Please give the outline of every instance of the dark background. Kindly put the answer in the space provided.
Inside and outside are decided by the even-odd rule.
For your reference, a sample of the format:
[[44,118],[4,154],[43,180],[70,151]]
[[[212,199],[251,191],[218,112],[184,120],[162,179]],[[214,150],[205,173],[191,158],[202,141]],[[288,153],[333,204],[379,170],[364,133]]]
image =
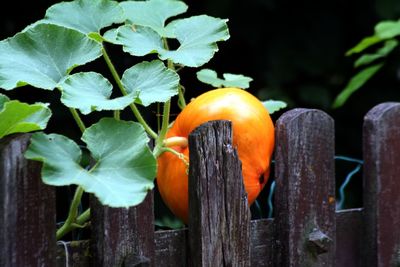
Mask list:
[[[381,20],[400,18],[400,0],[345,0],[327,1],[251,0],[191,0],[186,2],[189,6],[189,11],[185,16],[203,14],[229,19],[228,25],[230,30],[231,37],[227,42],[219,43],[220,50],[211,62],[204,66],[215,70],[220,74],[225,72],[243,74],[254,78],[249,91],[261,99],[277,99],[287,101],[290,108],[304,107],[322,109],[335,119],[336,126],[336,154],[362,159],[362,129],[363,117],[373,106],[386,101],[400,101],[399,83],[400,75],[398,50],[389,58],[384,68],[360,90],[352,96],[344,106],[336,110],[331,108],[334,98],[344,87],[349,79],[356,73],[352,66],[356,57],[345,57],[345,52],[357,43],[364,37],[372,34],[374,25]],[[59,1],[42,0],[30,1],[13,0],[0,8],[0,40],[9,37],[44,16],[46,8]],[[55,114],[50,123],[49,131],[62,132],[67,128],[67,135],[74,137],[78,131],[75,126],[67,127],[69,123],[74,124],[67,109],[51,104]],[[183,85],[187,88],[187,100],[211,88],[197,81],[195,77],[196,70],[188,68],[180,72]],[[28,101],[43,100],[48,95],[48,91],[20,88],[11,92],[6,92],[9,96]],[[347,207],[361,206],[361,176],[359,173],[350,184]],[[121,73],[135,62],[126,54],[121,53],[119,49],[110,51],[116,54],[113,58]],[[337,184],[340,185],[346,174],[356,166],[350,163],[337,162]],[[106,73],[105,63],[94,63],[90,66]],[[146,115],[150,119],[157,117],[155,108]],[[56,103],[59,96],[53,91],[50,102]],[[272,115],[274,120],[283,112]],[[175,114],[179,111],[173,110]]]

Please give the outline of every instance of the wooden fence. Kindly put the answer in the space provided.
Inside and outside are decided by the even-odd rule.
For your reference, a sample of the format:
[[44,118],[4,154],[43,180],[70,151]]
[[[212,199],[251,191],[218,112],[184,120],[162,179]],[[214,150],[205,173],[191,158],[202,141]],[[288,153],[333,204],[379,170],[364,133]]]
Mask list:
[[154,231],[153,192],[139,206],[128,209],[118,209],[101,206],[94,197],[91,201],[92,220],[90,240],[69,242],[56,245],[55,233],[56,225],[55,189],[41,183],[39,174],[40,164],[24,159],[23,154],[29,142],[29,134],[9,136],[0,141],[0,266],[200,266],[377,266],[381,267],[400,266],[400,103],[384,103],[373,108],[365,117],[363,133],[364,169],[364,208],[335,211],[334,123],[331,117],[319,110],[301,109],[291,110],[282,115],[276,123],[275,178],[276,183],[275,200],[275,218],[269,219],[251,220],[244,189],[240,179],[241,167],[235,150],[231,144],[231,124],[226,121],[210,122],[200,127],[190,136],[191,160],[189,184],[190,198],[190,216],[188,229]]

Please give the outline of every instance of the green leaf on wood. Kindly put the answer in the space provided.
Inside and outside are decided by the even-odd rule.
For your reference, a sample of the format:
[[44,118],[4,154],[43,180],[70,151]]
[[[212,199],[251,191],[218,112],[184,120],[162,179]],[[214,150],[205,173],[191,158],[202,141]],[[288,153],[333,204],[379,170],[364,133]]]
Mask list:
[[121,110],[133,103],[136,97],[136,93],[129,94],[125,96],[110,99],[113,87],[111,83],[99,73],[91,72],[85,72],[83,73],[79,73],[68,76],[62,83],[58,84],[62,91],[62,95],[61,100],[67,107],[79,109],[83,114],[88,114],[93,111],[110,110]]
[[236,74],[224,73],[223,75],[223,79],[217,77],[217,73],[213,70],[209,69],[203,69],[197,72],[197,79],[204,83],[209,84],[215,87],[236,87],[244,89],[249,87],[249,84],[253,79],[240,74]]
[[335,99],[333,104],[333,108],[337,108],[342,106],[352,94],[356,91],[368,81],[376,72],[380,70],[383,65],[384,64],[377,64],[372,66],[371,66],[361,71],[353,77],[342,91]]
[[178,74],[170,69],[166,68],[162,62],[158,60],[156,60],[149,62],[142,62],[126,70],[122,77],[122,83],[129,93],[133,93],[137,95],[136,103],[146,106],[156,102],[165,102],[173,96],[178,94],[179,78]]
[[262,102],[265,108],[268,110],[269,114],[271,114],[275,113],[275,112],[287,107],[287,103],[286,103],[282,101],[274,100],[267,100]]
[[355,67],[358,67],[369,64],[373,62],[378,59],[385,57],[391,52],[398,46],[398,41],[394,39],[393,40],[389,40],[385,42],[384,46],[378,50],[377,51],[376,53],[372,54],[365,54],[360,57],[354,64]]
[[149,1],[125,1],[120,4],[123,9],[128,20],[134,25],[146,26],[152,29],[157,32],[160,36],[165,37],[174,37],[165,26],[166,20],[172,17],[183,13],[187,11],[187,6],[184,2],[180,1],[172,0],[151,0]]
[[86,34],[94,32],[98,33],[103,28],[111,25],[115,23],[122,23],[125,19],[123,10],[116,1],[94,0],[75,0],[77,1],[63,2],[55,4],[48,9],[42,22],[47,23],[55,24],[76,30]]
[[5,102],[6,98],[0,96],[0,138],[10,134],[17,133],[22,133],[45,129],[49,120],[51,116],[51,112],[46,104],[39,103],[31,105],[14,100]]
[[104,118],[84,132],[82,139],[87,145],[92,157],[96,163],[91,169],[87,170],[80,166],[82,152],[75,142],[62,135],[37,133],[32,136],[31,143],[25,155],[28,159],[37,160],[43,162],[42,173],[42,179],[45,184],[60,186],[75,184],[82,186],[86,192],[93,193],[103,205],[114,207],[130,207],[141,203],[154,185],[153,181],[156,174],[156,160],[147,145],[149,140],[142,126],[134,122],[117,121],[111,118]]
[[38,24],[23,31],[13,37],[0,42],[0,88],[8,90],[29,84],[35,87],[50,90],[54,89],[59,82],[74,68],[94,60],[101,55],[101,45],[80,32],[55,25],[47,24]]

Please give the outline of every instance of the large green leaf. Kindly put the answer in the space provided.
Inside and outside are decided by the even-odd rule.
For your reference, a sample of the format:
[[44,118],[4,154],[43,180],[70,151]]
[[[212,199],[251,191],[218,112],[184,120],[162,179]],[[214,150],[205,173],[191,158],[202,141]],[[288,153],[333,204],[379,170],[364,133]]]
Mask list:
[[28,150],[25,154],[27,158],[43,162],[42,179],[46,184],[61,186],[75,184],[82,186],[86,192],[94,193],[101,203],[113,207],[127,207],[136,205],[142,202],[147,194],[154,186],[153,180],[156,174],[156,160],[147,145],[148,139],[144,129],[138,123],[119,121],[109,118],[104,118],[84,132],[82,139],[87,145],[96,163],[89,171],[79,165],[81,158],[81,150],[75,142],[61,135],[37,133],[32,136],[31,143]]
[[151,62],[144,62],[137,64],[125,71],[122,78],[122,82],[128,92],[137,94],[138,97],[136,102],[145,106],[149,105],[156,102],[164,102],[168,100],[173,96],[178,94],[179,76],[173,71],[165,67],[165,66],[160,60],[155,60]]
[[172,37],[173,34],[168,31],[165,26],[165,23],[167,19],[172,17],[183,13],[187,11],[187,6],[184,2],[180,1],[172,0],[152,0],[148,1],[125,1],[120,4],[124,10],[127,18],[132,24],[136,25],[145,26],[149,27],[158,33],[161,37]]
[[335,108],[341,107],[354,92],[356,91],[370,79],[383,65],[384,64],[377,64],[372,66],[371,66],[361,71],[352,78],[340,94],[336,97],[334,101],[333,106]]
[[41,22],[55,24],[77,30],[85,34],[88,34],[94,32],[98,32],[103,28],[111,25],[114,23],[122,23],[125,19],[123,10],[116,1],[102,0],[77,0],[75,1],[58,3],[50,7],[46,12],[45,18]]
[[132,28],[132,26],[125,25],[118,28],[116,32],[110,31],[105,34],[105,38],[109,41],[113,40],[114,43],[121,44],[123,45],[123,50],[128,53],[135,56],[143,56],[152,53],[164,53],[163,42],[161,36],[156,32],[149,27],[145,27],[139,26]]
[[55,25],[47,24],[38,24],[13,37],[0,42],[0,88],[8,90],[28,84],[39,88],[51,90],[75,67],[94,60],[101,55],[101,45],[95,41],[90,39],[85,35],[74,30]]
[[16,100],[11,101],[3,102],[2,108],[0,108],[0,138],[13,133],[21,133],[28,132],[45,129],[49,119],[51,116],[51,112],[47,105],[39,103],[30,105],[25,103],[22,103]]
[[204,83],[209,84],[215,87],[222,87],[220,86],[229,87],[238,87],[244,89],[249,87],[249,84],[253,79],[240,74],[236,74],[224,73],[223,75],[223,79],[217,77],[217,73],[213,70],[209,69],[203,69],[197,72],[197,79]]
[[79,109],[84,114],[88,114],[93,111],[110,110],[121,110],[133,103],[136,97],[135,92],[126,96],[110,99],[113,87],[111,83],[99,73],[91,72],[85,72],[83,73],[78,73],[68,76],[62,83],[58,84],[62,91],[62,95],[61,100],[66,106]]
[[376,53],[370,54],[365,54],[360,57],[354,64],[355,67],[358,67],[369,64],[378,59],[385,57],[391,52],[398,46],[398,41],[394,39],[386,41],[383,47],[376,51]]
[[125,25],[119,28],[115,38],[115,32],[111,32],[108,36],[109,39],[124,46],[124,51],[136,56],[142,56],[151,53],[158,53],[160,58],[163,60],[171,59],[174,63],[192,67],[198,67],[208,62],[213,56],[216,51],[218,51],[217,42],[226,40],[230,37],[227,26],[227,20],[226,20],[203,15],[199,16],[194,16],[189,18],[176,20],[167,25],[168,30],[174,33],[180,44],[177,50],[169,50],[164,48],[162,38],[157,32],[148,27],[137,26],[133,27]]
[[174,51],[166,51],[160,55],[162,60],[170,59],[175,63],[191,67],[198,67],[208,62],[213,56],[218,49],[216,42],[228,40],[230,36],[227,25],[225,20],[204,15],[200,15],[184,19],[176,20],[170,23],[168,26],[174,33],[180,44],[178,49]]

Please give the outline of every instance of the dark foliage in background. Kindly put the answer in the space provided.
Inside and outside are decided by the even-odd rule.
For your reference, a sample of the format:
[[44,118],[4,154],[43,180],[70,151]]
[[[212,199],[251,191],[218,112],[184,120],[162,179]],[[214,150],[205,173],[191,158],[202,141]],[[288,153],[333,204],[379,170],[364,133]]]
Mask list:
[[[364,37],[372,34],[374,25],[383,19],[400,19],[400,2],[396,0],[346,0],[328,1],[250,0],[201,0],[186,0],[189,7],[188,13],[192,15],[205,14],[229,19],[228,25],[230,29],[231,37],[228,41],[219,45],[220,49],[212,61],[204,66],[215,70],[220,74],[225,72],[243,74],[254,79],[249,90],[261,99],[276,99],[288,101],[290,108],[301,107],[323,109],[335,119],[336,135],[336,154],[357,158],[362,158],[361,138],[363,115],[376,104],[386,101],[400,101],[400,77],[399,52],[394,52],[387,65],[360,90],[352,96],[342,108],[335,110],[331,108],[334,98],[343,88],[355,72],[352,66],[354,58],[345,57],[345,52],[357,43]],[[43,17],[47,7],[59,1],[42,0],[30,1],[15,0],[0,8],[0,39],[4,39],[13,35],[29,24]],[[195,70],[187,68],[181,71],[182,84],[186,86],[188,99],[211,88],[199,82],[195,78]],[[55,114],[49,125],[52,131],[59,132],[68,122],[75,126],[67,109],[52,104]],[[43,100],[48,91],[35,90],[30,91],[25,87],[6,93],[13,98],[29,101]],[[354,193],[348,197],[353,206],[362,205],[357,188],[362,186],[360,174],[349,185],[349,190]],[[118,56],[114,58],[114,62],[121,67],[120,71],[134,64],[132,59],[126,54],[115,50]],[[349,171],[348,165],[337,165],[338,185]],[[52,103],[57,103],[58,93],[54,92]],[[99,64],[98,68],[107,71],[105,64]],[[147,116],[155,117],[156,110]],[[74,127],[69,127],[73,136]],[[274,114],[274,119],[278,118],[279,114]]]

